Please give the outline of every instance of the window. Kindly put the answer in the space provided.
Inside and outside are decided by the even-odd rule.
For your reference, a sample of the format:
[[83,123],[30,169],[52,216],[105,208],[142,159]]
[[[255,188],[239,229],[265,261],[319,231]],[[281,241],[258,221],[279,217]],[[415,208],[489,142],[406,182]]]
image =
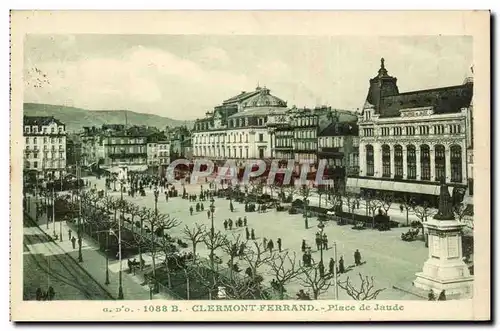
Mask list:
[[366,175],[369,176],[373,176],[374,174],[374,150],[372,145],[366,145],[366,157],[367,171]]
[[395,172],[394,177],[397,178],[403,178],[403,150],[401,145],[396,145],[394,148],[394,154],[395,152],[394,158],[395,168]]
[[435,180],[438,181],[445,180],[446,178],[446,162],[445,149],[443,145],[436,145],[435,148]]
[[458,182],[458,183],[462,182],[462,154],[461,147],[457,145],[453,145],[450,149],[450,153],[451,175],[451,182]]
[[33,130],[33,133],[38,133],[38,127],[34,126],[32,130]]
[[243,158],[242,149],[240,146],[239,151],[239,157],[242,158]]
[[51,133],[55,133],[55,129],[53,126],[51,129]]
[[36,161],[33,162],[33,167],[36,168],[38,168],[38,162]]
[[429,133],[429,127],[427,126],[419,126],[419,134],[422,135],[428,135]]
[[416,179],[416,150],[414,145],[408,145],[407,148],[407,178],[410,179]]
[[29,142],[29,137],[26,137],[25,140],[25,141],[28,146]]
[[420,148],[421,156],[420,154],[421,172],[421,179],[424,180],[430,180],[430,149],[428,145],[422,145]]
[[402,134],[402,128],[400,127],[394,127],[394,135],[397,136],[401,136]]
[[263,135],[261,132],[259,135],[259,142],[263,142]]
[[381,135],[384,136],[388,136],[390,133],[390,129],[386,127],[382,127],[384,128],[381,128]]
[[411,136],[415,135],[415,127],[407,126],[406,129],[406,135],[413,135]]
[[59,133],[62,133],[63,131],[63,127],[59,127],[58,130]]
[[241,144],[242,140],[242,134],[240,134],[239,137],[239,141]]
[[385,177],[391,177],[391,153],[390,146],[386,145],[383,145],[382,148],[382,176]]
[[33,143],[36,144],[37,144],[37,139],[35,136],[33,139]]
[[30,133],[30,127],[29,126],[25,126],[25,133]]
[[35,152],[33,155],[33,158],[37,159],[38,157],[38,153]]
[[444,132],[444,125],[435,125],[434,128],[434,134],[443,134]]

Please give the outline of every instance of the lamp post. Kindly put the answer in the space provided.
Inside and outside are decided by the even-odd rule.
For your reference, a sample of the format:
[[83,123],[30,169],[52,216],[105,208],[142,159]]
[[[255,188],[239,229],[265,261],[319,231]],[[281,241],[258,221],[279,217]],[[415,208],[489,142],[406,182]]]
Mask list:
[[337,260],[337,251],[336,242],[333,242],[333,251],[335,264],[333,269],[334,275],[335,297],[334,295],[335,300],[338,300],[338,289],[337,266],[336,268]]
[[214,235],[214,217],[215,207],[214,203],[215,201],[213,197],[212,197],[210,201],[211,202],[210,206],[211,218],[211,232],[212,238]]
[[118,298],[119,300],[123,300],[124,298],[122,282],[122,250],[121,229],[121,225],[123,218],[124,220],[123,191],[123,187],[125,179],[124,178],[120,178],[120,196],[121,216],[118,222],[118,234],[119,256],[119,281]]
[[[320,251],[320,261],[319,263],[320,277],[324,277],[324,271],[323,252],[323,243],[321,240]],[[318,226],[318,227],[320,230],[320,237],[322,240],[323,236],[323,233],[325,225],[324,226],[323,220],[320,219]]]
[[304,199],[304,208],[305,214],[304,212],[305,216],[305,229],[308,229],[308,218],[307,207],[309,202],[308,199]]
[[150,300],[154,299],[153,298],[153,292],[155,284],[154,283],[152,280],[149,280],[148,284],[149,290],[149,292]]
[[110,284],[109,275],[109,231],[106,231],[106,247],[105,251],[106,257],[106,266],[105,281],[105,285],[109,285]]

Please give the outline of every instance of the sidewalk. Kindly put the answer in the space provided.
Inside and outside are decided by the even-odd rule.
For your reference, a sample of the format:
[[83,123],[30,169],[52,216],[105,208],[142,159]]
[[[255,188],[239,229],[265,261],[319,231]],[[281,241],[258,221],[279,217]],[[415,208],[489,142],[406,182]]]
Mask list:
[[[106,265],[106,259],[99,251],[92,241],[84,237],[82,241],[82,253],[83,263],[78,263],[78,243],[74,249],[68,235],[69,228],[65,222],[55,222],[55,231],[58,236],[62,227],[62,243],[59,238],[53,242],[58,245],[65,253],[72,257],[75,261],[87,271],[89,275],[105,288],[112,297],[116,299],[118,295],[119,280],[119,261],[109,260],[109,265],[117,265],[118,268],[109,268],[109,275],[110,285],[105,285]],[[150,300],[149,288],[148,285],[141,286],[142,281],[139,277],[126,273],[126,265],[122,270],[122,286],[125,300]],[[54,232],[54,224],[50,222],[48,230],[46,224],[46,216],[45,214],[38,217],[38,224],[41,230],[47,234],[52,236]],[[29,215],[35,220],[35,200],[32,195],[30,198],[30,211]],[[154,294],[153,299],[169,299],[161,294]],[[71,235],[76,237],[75,230]],[[23,232],[27,232],[29,228],[25,228]]]

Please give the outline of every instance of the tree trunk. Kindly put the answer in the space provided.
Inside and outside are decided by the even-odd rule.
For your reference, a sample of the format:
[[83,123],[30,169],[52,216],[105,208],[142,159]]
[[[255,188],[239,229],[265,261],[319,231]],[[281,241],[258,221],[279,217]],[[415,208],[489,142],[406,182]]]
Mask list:
[[152,241],[151,246],[152,265],[153,269],[153,276],[155,287],[155,291],[156,289],[156,264],[155,257],[156,253],[155,249],[154,226],[152,223],[151,228],[151,237]]
[[407,207],[406,209],[406,222],[407,220],[406,225],[409,226],[409,211]]
[[192,243],[193,249],[193,262],[197,261],[196,260],[196,248],[197,244],[194,240]]
[[315,300],[317,300],[319,296],[319,290],[313,290],[314,301]]

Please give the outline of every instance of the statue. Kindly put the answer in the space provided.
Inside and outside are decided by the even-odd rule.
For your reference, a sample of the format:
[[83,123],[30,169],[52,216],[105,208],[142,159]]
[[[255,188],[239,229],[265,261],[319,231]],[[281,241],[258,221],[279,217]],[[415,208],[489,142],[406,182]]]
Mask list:
[[434,219],[441,220],[454,220],[453,207],[451,197],[449,193],[448,187],[443,179],[441,179],[440,189],[439,202],[439,208],[437,213],[434,217]]

